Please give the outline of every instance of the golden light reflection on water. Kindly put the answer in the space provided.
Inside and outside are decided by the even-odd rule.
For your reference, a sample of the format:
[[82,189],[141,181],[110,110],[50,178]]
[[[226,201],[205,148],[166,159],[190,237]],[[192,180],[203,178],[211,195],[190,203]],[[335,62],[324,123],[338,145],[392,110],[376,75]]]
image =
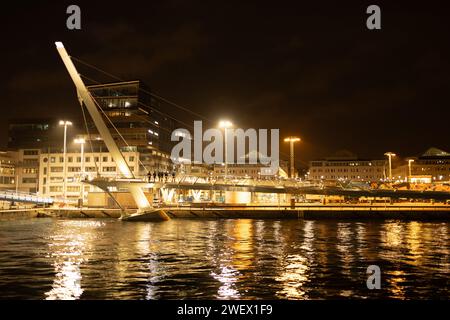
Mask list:
[[365,286],[366,276],[364,272],[360,290],[358,286],[361,270],[372,264],[379,264],[381,268],[383,296],[403,299],[421,295],[433,294],[435,288],[441,294],[447,294],[435,285],[449,273],[449,262],[448,223],[407,222],[389,221],[380,223],[375,222],[281,221],[230,220],[224,221],[171,221],[163,224],[145,223],[127,224],[114,221],[76,220],[55,220],[47,230],[40,256],[46,262],[40,271],[48,274],[49,265],[54,274],[46,280],[52,287],[45,295],[45,299],[78,299],[82,298],[147,299],[199,297],[226,299],[264,298],[313,299],[324,297],[341,297],[366,296]]
[[[218,266],[218,272],[212,272],[211,276],[220,282],[220,286],[217,292],[217,297],[220,299],[238,299],[241,295],[236,285],[239,280],[242,281],[242,275],[241,271],[246,271],[254,265],[255,261],[254,262],[255,252],[254,247],[253,220],[233,220],[228,223],[225,228],[226,240],[227,245],[224,247],[228,249],[220,251],[219,261],[215,262]],[[210,243],[209,247],[212,247]]]
[[289,299],[307,299],[307,296],[303,286],[308,280],[309,267],[308,264],[308,259],[300,255],[296,254],[297,255],[289,255],[284,259],[284,263],[283,270],[280,276],[274,278],[281,283],[283,287],[282,290],[278,291],[276,294]]
[[413,221],[408,224],[407,228],[407,232],[406,243],[409,253],[411,257],[411,263],[415,265],[421,265],[422,261],[423,252],[421,243],[422,241],[421,236],[422,232],[421,228],[421,224],[415,221]]
[[156,247],[151,240],[152,240],[152,224],[141,224],[136,225],[136,238],[135,240],[136,252],[143,262],[146,271],[145,273],[148,278],[147,282],[145,286],[145,299],[150,300],[155,299],[156,295],[155,293],[156,291],[155,282],[159,281],[158,274],[158,263],[156,260]]
[[[305,221],[302,226],[302,229],[296,228],[286,228],[278,233],[279,237],[277,240],[281,247],[280,251],[277,252],[279,275],[274,278],[280,285],[281,289],[276,292],[277,296],[284,299],[308,299],[307,292],[305,286],[310,279],[310,267],[314,262],[314,257],[316,253],[314,249],[314,233],[315,221]],[[302,254],[292,254],[293,247],[297,247],[301,250]],[[297,242],[302,239],[300,243]]]
[[395,248],[401,246],[404,233],[403,226],[402,224],[395,222],[390,222],[385,224],[384,231],[381,235],[382,241],[389,247]]
[[400,299],[404,299],[405,297],[405,288],[404,283],[406,279],[405,276],[405,272],[401,270],[394,270],[396,271],[392,271],[385,277],[388,279],[386,279],[389,285],[388,287],[392,297]]
[[328,264],[329,255],[325,253],[329,250],[327,248],[330,235],[329,231],[328,226],[322,223],[318,224],[316,224],[316,229],[314,243],[315,241],[315,249],[317,253],[316,258],[316,264],[323,266],[329,265]]
[[438,262],[437,267],[447,274],[450,274],[450,259],[448,259],[448,258],[450,254],[450,249],[449,251],[450,246],[448,240],[449,231],[448,228],[448,224],[444,223],[441,223],[439,227],[435,229],[437,239],[438,239],[439,250],[438,250],[441,255],[442,258]]
[[337,238],[336,249],[338,250],[341,263],[341,266],[343,270],[342,272],[346,275],[350,276],[350,269],[354,259],[353,253],[351,252],[353,240],[353,236],[350,223],[337,223]]
[[302,244],[300,248],[305,251],[306,256],[307,255],[311,265],[314,264],[314,259],[315,254],[314,245],[314,237],[315,239],[314,230],[314,221],[308,220],[310,221],[305,221],[303,229],[303,240]]
[[53,282],[52,289],[45,294],[47,300],[72,300],[79,299],[84,291],[81,284],[82,278],[80,267],[88,258],[85,252],[90,252],[94,240],[97,238],[97,229],[102,227],[104,223],[92,221],[68,221],[64,220],[59,222],[54,233],[49,242],[49,257],[54,260],[55,278]]
[[363,224],[361,223],[357,223],[356,228],[356,241],[357,245],[356,252],[357,252],[359,257],[363,257],[367,255],[367,245],[366,241],[367,231]]
[[253,264],[254,253],[253,246],[253,226],[251,220],[237,220],[233,229],[233,236],[235,240],[232,244],[233,254],[232,262],[234,267],[238,270],[245,270]]

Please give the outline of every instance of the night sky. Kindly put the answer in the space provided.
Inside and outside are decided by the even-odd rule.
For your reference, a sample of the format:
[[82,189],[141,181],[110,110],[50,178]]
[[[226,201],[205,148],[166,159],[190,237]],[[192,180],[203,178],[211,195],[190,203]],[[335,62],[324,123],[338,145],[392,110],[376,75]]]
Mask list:
[[[449,151],[450,115],[449,14],[442,2],[390,1],[390,4],[378,1],[206,1],[129,1],[119,1],[57,1],[3,6],[1,10],[2,28],[1,126],[0,145],[6,147],[8,118],[52,116],[73,119],[81,116],[73,85],[55,49],[54,41],[63,41],[70,54],[125,79],[142,79],[157,93],[215,122],[222,118],[228,118],[241,128],[280,128],[281,137],[294,134],[303,139],[296,151],[302,161],[323,157],[342,149],[350,150],[362,157],[383,158],[383,152],[392,151],[402,156],[418,155],[432,146]],[[71,31],[66,28],[66,7],[71,4],[80,5],[82,13],[82,31]],[[366,7],[371,4],[379,4],[382,12],[382,30],[369,31],[366,27]],[[87,69],[85,74],[98,81],[113,80]],[[282,152],[289,149],[283,144]]]

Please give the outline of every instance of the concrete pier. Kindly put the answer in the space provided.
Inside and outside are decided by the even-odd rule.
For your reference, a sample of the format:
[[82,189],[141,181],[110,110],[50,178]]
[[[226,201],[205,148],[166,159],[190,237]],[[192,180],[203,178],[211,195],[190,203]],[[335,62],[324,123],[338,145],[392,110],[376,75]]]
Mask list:
[[450,207],[446,207],[410,208],[392,207],[380,208],[334,207],[305,207],[292,209],[287,207],[283,208],[257,208],[247,209],[243,208],[209,209],[184,209],[180,208],[174,209],[166,209],[167,214],[172,218],[196,219],[207,218],[236,219],[240,218],[253,219],[346,219],[364,220],[387,219],[412,220],[450,220]]
[[[450,205],[408,205],[404,204],[388,205],[359,205],[308,205],[292,207],[286,206],[205,206],[201,207],[195,206],[165,207],[161,208],[170,218],[177,219],[290,219],[348,219],[365,220],[388,219],[411,220],[450,220]],[[77,208],[48,208],[46,209],[29,209],[7,210],[0,211],[0,219],[18,219],[42,217],[61,218],[109,218],[116,219],[121,218],[121,209]],[[127,210],[129,216],[137,210]]]
[[0,210],[0,220],[19,219],[21,219],[34,218],[38,216],[38,209],[12,209],[8,210]]

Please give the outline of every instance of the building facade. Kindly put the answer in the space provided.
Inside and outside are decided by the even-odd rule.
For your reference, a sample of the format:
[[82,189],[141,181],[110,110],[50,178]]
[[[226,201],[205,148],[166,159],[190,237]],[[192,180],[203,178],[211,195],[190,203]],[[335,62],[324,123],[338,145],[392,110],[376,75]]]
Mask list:
[[[80,182],[84,179],[92,179],[99,175],[105,178],[114,178],[122,176],[109,152],[87,152],[83,154],[83,159],[80,152],[70,152],[66,154],[66,167],[64,164],[64,157],[63,153],[44,153],[39,154],[39,193],[44,196],[48,196],[58,198],[64,198],[64,177],[66,177],[66,197],[69,199],[77,199],[81,198],[86,199],[89,192],[100,191],[97,187]],[[134,175],[139,172],[139,152],[123,152],[123,155]]]
[[[94,98],[103,111],[105,122],[109,127],[112,135],[119,147],[125,147],[130,146],[136,148],[140,154],[142,163],[152,171],[169,172],[173,170],[172,163],[170,160],[170,153],[174,144],[171,140],[171,134],[176,129],[183,126],[176,119],[160,110],[165,108],[162,104],[163,102],[152,96],[148,87],[139,80],[134,81],[120,82],[89,86],[88,88]],[[95,127],[92,122],[90,125],[92,133],[96,131]]]
[[225,176],[225,174],[230,177],[256,179],[272,179],[277,177],[286,178],[288,177],[287,172],[287,162],[280,159],[280,167],[273,173],[269,166],[260,164],[228,164],[226,172],[225,171],[225,166],[222,164],[214,165],[212,168],[212,175],[217,176],[215,177]]
[[378,182],[386,180],[386,168],[387,164],[386,160],[374,159],[376,160],[361,159],[354,155],[348,154],[349,155],[331,157],[321,160],[311,161],[309,171],[307,175],[309,180],[345,181],[372,182]]
[[39,158],[41,151],[40,149],[19,149],[18,151],[14,152],[15,156],[16,174],[18,181],[18,191],[29,193],[37,193],[39,189]]
[[[434,182],[450,181],[450,153],[436,148],[429,148],[426,152],[419,156],[406,159],[404,164],[398,166],[393,169],[393,178],[400,181],[407,181],[411,170],[411,175],[410,179],[415,180]],[[412,160],[410,167],[407,163],[408,159]]]
[[0,152],[0,190],[14,190],[16,187],[16,161],[15,154],[8,152]]

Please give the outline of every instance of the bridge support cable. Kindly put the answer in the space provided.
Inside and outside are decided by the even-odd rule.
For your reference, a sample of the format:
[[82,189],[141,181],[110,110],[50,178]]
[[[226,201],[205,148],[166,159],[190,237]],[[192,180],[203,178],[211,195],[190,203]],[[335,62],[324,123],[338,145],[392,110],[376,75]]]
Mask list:
[[[193,115],[211,123],[213,123],[213,121],[204,116],[178,104],[167,99],[161,96],[147,90],[143,88],[139,88],[139,90],[165,102],[179,109],[187,112]],[[102,69],[98,67],[88,63],[78,58],[74,57],[72,57],[72,59],[86,66],[106,75],[109,77],[118,81],[124,82],[125,80]]]
[[[115,142],[98,109],[94,100],[83,82],[66,50],[61,42],[56,42],[56,47],[65,66],[77,89],[78,95],[82,100],[86,107],[99,132],[102,137],[104,142],[116,163],[122,175],[133,180],[134,176],[120,150]],[[145,212],[153,209],[145,195],[141,187],[130,184],[128,188],[135,201],[140,212]],[[162,212],[157,214],[161,220],[167,220],[170,218],[164,213]]]

